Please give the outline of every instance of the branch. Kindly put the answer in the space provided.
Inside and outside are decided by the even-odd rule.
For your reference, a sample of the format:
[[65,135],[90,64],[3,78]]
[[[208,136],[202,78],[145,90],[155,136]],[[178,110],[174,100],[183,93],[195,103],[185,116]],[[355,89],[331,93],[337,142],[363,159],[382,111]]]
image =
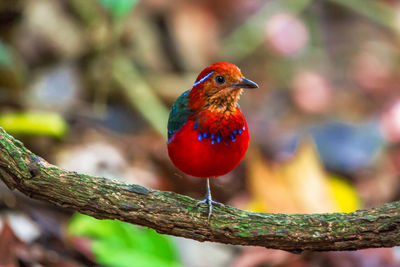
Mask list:
[[19,141],[10,136],[0,126],[0,178],[11,189],[15,188],[30,197],[48,202],[102,219],[117,219],[152,228],[160,233],[184,237],[200,241],[209,241],[240,245],[252,245],[285,250],[293,252],[310,251],[349,250],[377,247],[390,247],[400,245],[400,202],[389,203],[379,207],[367,210],[361,210],[351,213],[313,214],[294,214],[296,215],[258,213],[240,210],[224,205],[215,206],[210,221],[207,220],[207,210],[206,206],[196,207],[197,201],[189,197],[170,192],[152,190],[136,185],[121,184],[105,178],[100,178],[63,170],[51,165],[31,152]]

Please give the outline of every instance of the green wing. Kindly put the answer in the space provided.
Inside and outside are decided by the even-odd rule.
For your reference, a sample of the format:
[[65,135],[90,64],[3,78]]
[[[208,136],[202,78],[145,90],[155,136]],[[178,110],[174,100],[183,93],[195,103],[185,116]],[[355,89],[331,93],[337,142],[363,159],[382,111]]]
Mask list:
[[168,126],[168,142],[177,130],[178,131],[186,122],[190,114],[191,115],[192,114],[192,110],[188,107],[189,99],[188,95],[190,90],[188,90],[178,97],[178,98],[174,103],[172,107],[169,115]]

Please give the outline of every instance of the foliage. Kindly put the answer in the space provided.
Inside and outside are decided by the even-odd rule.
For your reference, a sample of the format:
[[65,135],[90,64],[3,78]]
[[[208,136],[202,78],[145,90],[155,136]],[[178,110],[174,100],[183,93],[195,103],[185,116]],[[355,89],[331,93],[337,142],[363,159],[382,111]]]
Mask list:
[[48,137],[62,138],[68,130],[68,126],[64,119],[57,113],[52,112],[40,111],[29,111],[27,112],[11,112],[0,114],[0,126],[9,132],[18,135],[50,136]]
[[178,260],[178,252],[171,239],[166,236],[158,234],[154,230],[146,228],[140,228],[127,223],[115,220],[100,220],[84,215],[76,213],[72,218],[68,226],[68,233],[74,236],[84,236],[93,238],[92,249],[97,261],[101,264],[109,266],[124,267],[140,266],[141,267],[149,267],[153,266],[166,267],[181,266]]
[[110,11],[110,13],[114,16],[112,17],[118,18],[123,17],[129,14],[138,1],[136,0],[98,0],[103,6],[105,8]]
[[259,153],[254,153],[249,156],[249,179],[250,177],[249,188],[253,197],[252,201],[248,204],[248,209],[260,212],[285,212],[289,213],[298,212],[312,213],[317,212],[351,212],[361,207],[356,193],[354,187],[339,177],[330,175],[324,170],[314,144],[309,138],[300,143],[293,157],[283,162],[276,166],[270,166],[263,161]]
[[11,52],[8,46],[0,40],[0,66],[10,66],[12,62],[12,59]]
[[356,192],[353,186],[341,177],[334,175],[328,178],[329,185],[332,190],[334,196],[339,206],[339,210],[342,212],[352,212],[360,208],[360,201]]

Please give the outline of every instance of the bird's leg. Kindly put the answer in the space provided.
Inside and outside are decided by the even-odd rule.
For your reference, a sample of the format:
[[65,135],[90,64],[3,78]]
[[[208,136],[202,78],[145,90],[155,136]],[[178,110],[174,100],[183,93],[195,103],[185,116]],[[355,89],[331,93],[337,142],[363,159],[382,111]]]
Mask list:
[[217,202],[212,200],[210,188],[209,178],[207,178],[207,189],[205,197],[203,200],[198,202],[197,205],[203,204],[204,203],[208,204],[208,208],[209,210],[208,215],[208,219],[210,219],[212,212],[212,204],[221,204]]

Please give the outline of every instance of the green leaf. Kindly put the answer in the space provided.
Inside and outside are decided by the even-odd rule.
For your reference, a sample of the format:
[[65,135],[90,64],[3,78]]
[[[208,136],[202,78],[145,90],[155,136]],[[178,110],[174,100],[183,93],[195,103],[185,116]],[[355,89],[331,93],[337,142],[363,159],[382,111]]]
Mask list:
[[114,16],[112,17],[118,18],[123,17],[129,14],[137,2],[137,0],[98,0],[104,8],[110,12]]
[[154,266],[167,267],[176,267],[181,266],[176,248],[168,236],[160,235],[151,229],[138,227],[127,223],[115,220],[100,220],[84,215],[76,213],[72,218],[67,228],[68,234],[76,236],[85,236],[93,239],[92,250],[98,263],[109,266],[122,267],[138,266],[143,267],[150,267]]
[[4,66],[9,67],[12,63],[12,54],[10,49],[6,44],[1,41],[0,42],[0,66]]
[[68,126],[62,116],[57,113],[52,112],[30,111],[25,112],[12,112],[0,114],[0,127],[4,128],[8,132],[18,135],[52,136],[50,137],[62,138],[68,130]]

